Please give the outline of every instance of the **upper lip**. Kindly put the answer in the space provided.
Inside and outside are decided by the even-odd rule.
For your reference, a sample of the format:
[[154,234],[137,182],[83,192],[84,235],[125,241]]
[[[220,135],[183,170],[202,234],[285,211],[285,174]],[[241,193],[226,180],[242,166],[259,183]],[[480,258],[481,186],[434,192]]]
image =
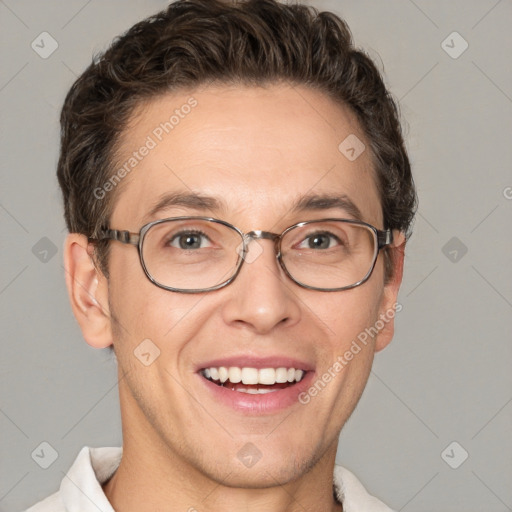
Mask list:
[[299,369],[307,371],[313,370],[314,366],[310,363],[300,360],[296,358],[279,355],[272,356],[258,357],[251,355],[241,355],[222,358],[218,358],[199,363],[196,367],[196,372],[206,368],[217,367],[238,367],[242,368],[246,367],[259,369],[266,368],[277,368],[282,367]]

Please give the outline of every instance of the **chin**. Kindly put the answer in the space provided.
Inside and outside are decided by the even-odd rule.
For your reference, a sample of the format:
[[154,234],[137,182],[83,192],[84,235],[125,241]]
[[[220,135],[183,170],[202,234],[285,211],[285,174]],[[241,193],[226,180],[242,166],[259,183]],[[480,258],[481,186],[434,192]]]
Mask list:
[[[231,458],[219,458],[217,453],[203,453],[201,458],[196,467],[199,471],[220,484],[234,488],[250,488],[254,489],[272,487],[279,485],[284,485],[298,479],[309,472],[315,465],[322,455],[308,457],[304,445],[300,449],[292,449],[289,445],[278,451],[275,447],[258,450],[255,443],[248,441],[241,448],[234,452]],[[205,456],[210,456],[211,460],[205,460]],[[300,452],[300,459],[296,454]],[[259,442],[260,446],[265,443]]]

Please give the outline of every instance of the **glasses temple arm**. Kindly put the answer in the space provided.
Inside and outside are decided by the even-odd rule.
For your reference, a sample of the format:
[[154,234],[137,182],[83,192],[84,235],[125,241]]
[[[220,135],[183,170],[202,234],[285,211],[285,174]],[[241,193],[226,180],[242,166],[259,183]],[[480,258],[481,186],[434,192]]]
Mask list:
[[391,244],[393,241],[393,234],[392,230],[389,229],[384,231],[378,230],[377,233],[378,248],[380,249],[386,246]]
[[100,238],[99,236],[98,240],[115,240],[120,242],[126,244],[138,245],[140,237],[140,235],[138,234],[123,230],[105,229],[101,231]]

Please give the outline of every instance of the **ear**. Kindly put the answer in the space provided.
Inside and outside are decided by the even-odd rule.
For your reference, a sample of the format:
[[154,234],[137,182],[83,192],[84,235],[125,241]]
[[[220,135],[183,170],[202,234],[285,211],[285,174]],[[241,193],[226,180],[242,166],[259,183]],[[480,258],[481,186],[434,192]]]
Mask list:
[[79,324],[86,342],[94,348],[106,348],[112,344],[112,336],[110,314],[108,304],[108,283],[106,277],[96,266],[93,259],[93,247],[85,235],[73,233],[67,236],[64,246],[64,262],[66,283],[73,313]]
[[393,270],[393,274],[390,280],[384,287],[379,314],[379,318],[385,325],[380,329],[375,342],[375,352],[382,350],[391,342],[394,334],[394,320],[396,313],[402,310],[402,305],[398,303],[398,294],[403,275],[403,265],[404,261],[406,240],[404,234],[400,232],[394,232],[394,245],[389,249],[389,253]]

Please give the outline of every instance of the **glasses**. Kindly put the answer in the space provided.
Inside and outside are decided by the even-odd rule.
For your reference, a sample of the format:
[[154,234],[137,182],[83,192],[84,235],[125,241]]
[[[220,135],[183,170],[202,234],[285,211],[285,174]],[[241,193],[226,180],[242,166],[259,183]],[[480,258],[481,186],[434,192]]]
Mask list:
[[[368,280],[374,268],[380,249],[393,243],[393,234],[391,230],[382,231],[362,221],[331,218],[301,222],[288,227],[280,234],[257,230],[246,233],[224,221],[207,217],[187,216],[156,220],[143,226],[138,234],[120,230],[104,229],[97,240],[113,240],[137,246],[141,264],[147,277],[157,286],[170,291],[186,293],[200,293],[219,289],[233,282],[245,261],[251,263],[259,254],[248,254],[251,241],[261,239],[274,241],[276,258],[286,275],[298,285],[304,288],[321,291],[340,291],[356,287]],[[260,246],[253,249],[263,251]]]

